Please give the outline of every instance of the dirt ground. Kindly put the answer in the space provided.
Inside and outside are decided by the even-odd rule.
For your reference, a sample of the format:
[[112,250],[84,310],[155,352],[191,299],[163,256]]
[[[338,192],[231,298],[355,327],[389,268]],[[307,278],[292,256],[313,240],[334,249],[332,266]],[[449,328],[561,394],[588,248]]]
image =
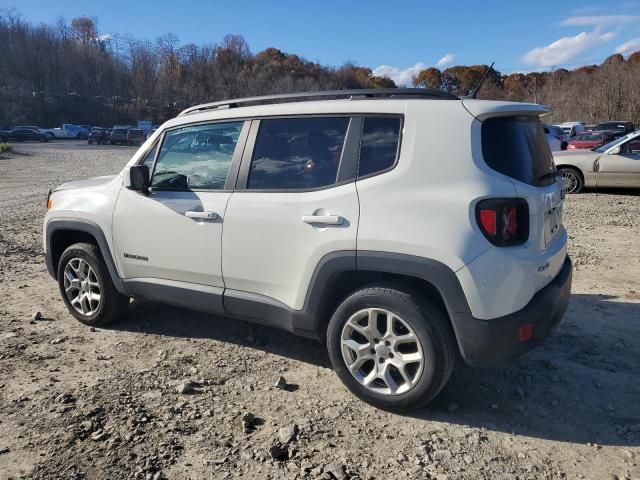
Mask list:
[[[637,192],[587,193],[568,197],[564,213],[575,267],[572,299],[565,319],[548,342],[505,369],[475,370],[459,365],[449,385],[429,407],[404,416],[376,410],[350,395],[331,370],[320,344],[271,329],[149,302],[133,302],[125,319],[107,328],[91,329],[74,320],[64,307],[54,281],[46,273],[42,251],[41,231],[47,190],[65,181],[118,172],[132,154],[133,148],[88,146],[76,142],[19,145],[14,154],[0,156],[0,478],[129,479],[191,478],[380,479],[411,478],[460,479],[640,479],[640,197]],[[286,389],[273,386],[281,375],[287,380]],[[44,319],[31,319],[38,310]]]

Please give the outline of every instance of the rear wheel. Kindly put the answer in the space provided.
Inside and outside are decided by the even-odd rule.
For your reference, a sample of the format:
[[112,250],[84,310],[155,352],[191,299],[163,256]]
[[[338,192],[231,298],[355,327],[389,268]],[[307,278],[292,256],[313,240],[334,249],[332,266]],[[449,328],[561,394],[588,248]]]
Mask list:
[[579,171],[573,168],[569,167],[563,167],[558,170],[558,172],[562,180],[562,187],[565,193],[580,193],[584,187],[584,183],[581,175]]
[[129,298],[121,294],[117,291],[98,248],[94,245],[85,243],[77,243],[69,247],[63,252],[58,265],[58,283],[62,298],[70,313],[77,319],[83,323],[92,326],[103,325],[115,320],[124,314],[129,303]]
[[448,322],[440,308],[417,292],[398,284],[393,283],[372,286],[356,291],[344,300],[331,318],[327,333],[328,352],[334,369],[341,380],[355,395],[374,406],[393,411],[404,411],[422,406],[432,400],[448,381],[455,365],[456,353],[455,341]]

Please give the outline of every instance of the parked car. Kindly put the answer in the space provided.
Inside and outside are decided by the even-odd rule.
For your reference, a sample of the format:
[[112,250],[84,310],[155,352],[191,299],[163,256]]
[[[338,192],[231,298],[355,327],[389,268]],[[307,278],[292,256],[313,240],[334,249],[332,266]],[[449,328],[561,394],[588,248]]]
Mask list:
[[551,151],[556,151],[565,150],[567,147],[567,141],[566,143],[564,132],[558,127],[546,125],[543,125],[544,132]]
[[35,130],[31,129],[21,128],[10,131],[7,140],[17,142],[36,141],[43,142],[47,142],[50,140],[48,136],[41,133]]
[[619,121],[609,121],[600,123],[593,127],[592,131],[607,131],[616,138],[622,137],[635,130],[633,122]]
[[108,143],[110,139],[106,129],[99,127],[93,127],[87,141],[89,145],[94,144],[94,143],[100,145]]
[[586,187],[602,188],[609,187],[640,187],[640,131],[636,131],[593,150],[570,150],[554,153],[554,158],[559,174],[563,180],[563,189],[568,193],[579,193]]
[[593,149],[606,144],[613,140],[613,136],[607,131],[590,131],[592,132],[587,132],[576,135],[569,143],[567,148],[570,150],[583,149]]
[[127,145],[141,145],[146,139],[146,135],[142,129],[130,129],[127,133]]
[[77,125],[69,124],[64,124],[58,128],[44,128],[39,129],[40,133],[47,135],[49,139],[79,139],[86,140],[90,132],[81,127]]
[[2,130],[0,130],[0,143],[3,143],[8,141],[10,135],[10,131]]
[[110,137],[110,144],[115,145],[119,144],[126,145],[128,140],[127,136],[129,129],[121,128],[113,128]]
[[447,383],[458,357],[471,366],[500,365],[540,344],[561,320],[570,298],[572,271],[562,219],[563,197],[539,116],[550,111],[541,105],[468,99],[431,89],[374,89],[270,96],[258,101],[260,108],[237,99],[192,107],[163,125],[155,142],[141,147],[119,175],[65,184],[51,192],[43,227],[46,264],[71,315],[87,325],[102,325],[122,316],[134,296],[279,327],[293,333],[322,340],[337,375],[357,397],[385,409],[406,410],[428,403]]
[[578,134],[584,132],[586,129],[584,123],[580,122],[564,122],[555,126],[562,129],[565,135],[565,140],[568,142],[574,137]]

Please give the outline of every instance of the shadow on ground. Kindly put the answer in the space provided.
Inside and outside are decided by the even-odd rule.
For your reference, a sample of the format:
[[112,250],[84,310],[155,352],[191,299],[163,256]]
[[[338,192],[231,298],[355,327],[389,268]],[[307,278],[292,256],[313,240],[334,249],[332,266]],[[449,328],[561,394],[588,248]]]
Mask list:
[[[406,415],[407,419],[440,421],[565,442],[636,446],[640,444],[640,371],[638,367],[640,356],[640,304],[600,295],[573,294],[564,320],[549,340],[538,348],[503,369],[471,369],[460,363],[449,384],[429,406]],[[126,318],[110,328],[121,330],[136,331],[172,337],[207,338],[246,346],[323,367],[331,367],[321,343],[301,338],[269,327],[250,324],[234,319],[217,317],[144,301],[133,304]]]

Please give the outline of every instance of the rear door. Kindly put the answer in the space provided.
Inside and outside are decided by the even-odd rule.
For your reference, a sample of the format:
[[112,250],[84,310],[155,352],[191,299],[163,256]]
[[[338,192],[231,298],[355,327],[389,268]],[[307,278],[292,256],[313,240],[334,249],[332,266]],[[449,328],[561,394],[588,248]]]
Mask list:
[[640,137],[636,137],[626,142],[620,144],[620,153],[616,154],[603,154],[598,160],[597,187],[640,187]]
[[251,311],[242,311],[234,298],[248,294],[255,299],[279,304],[295,310],[301,309],[314,270],[324,256],[335,251],[353,251],[355,262],[356,236],[359,213],[358,200],[354,181],[357,151],[362,122],[360,117],[352,118],[346,115],[266,118],[253,121],[236,188],[228,203],[222,246],[222,266],[225,284],[225,310],[233,314],[254,316]]

